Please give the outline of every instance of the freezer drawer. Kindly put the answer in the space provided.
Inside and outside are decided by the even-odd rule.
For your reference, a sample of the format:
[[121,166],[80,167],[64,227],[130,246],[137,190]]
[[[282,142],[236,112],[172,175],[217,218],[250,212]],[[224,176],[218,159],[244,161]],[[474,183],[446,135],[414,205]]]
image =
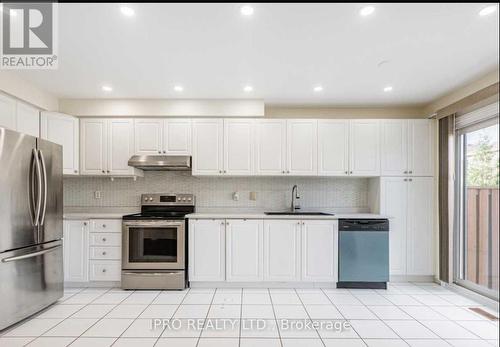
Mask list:
[[62,241],[56,241],[8,252],[0,253],[0,304],[1,308],[0,321],[0,330],[5,328],[37,312],[55,302],[63,295],[63,264]]
[[389,282],[389,233],[386,231],[339,231],[339,282]]

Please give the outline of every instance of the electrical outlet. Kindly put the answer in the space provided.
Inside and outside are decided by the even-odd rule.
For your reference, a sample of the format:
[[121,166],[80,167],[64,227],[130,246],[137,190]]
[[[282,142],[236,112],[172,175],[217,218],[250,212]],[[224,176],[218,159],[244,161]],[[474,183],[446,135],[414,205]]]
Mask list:
[[257,193],[255,192],[250,192],[249,196],[249,200],[256,201],[257,199]]
[[94,191],[94,198],[97,199],[101,199],[101,191]]

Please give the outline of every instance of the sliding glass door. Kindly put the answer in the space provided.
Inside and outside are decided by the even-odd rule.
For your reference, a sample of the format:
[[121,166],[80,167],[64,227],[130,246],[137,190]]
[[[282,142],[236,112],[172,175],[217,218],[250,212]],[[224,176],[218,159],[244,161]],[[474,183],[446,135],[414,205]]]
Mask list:
[[499,290],[499,128],[498,117],[486,120],[463,127],[456,132],[456,212],[455,253],[455,282],[460,285],[484,295],[498,300]]

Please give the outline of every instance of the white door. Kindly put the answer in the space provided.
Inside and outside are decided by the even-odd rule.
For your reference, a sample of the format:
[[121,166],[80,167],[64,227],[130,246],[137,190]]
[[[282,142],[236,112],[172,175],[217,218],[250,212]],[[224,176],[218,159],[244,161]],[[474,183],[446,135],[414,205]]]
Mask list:
[[223,119],[195,119],[193,122],[193,139],[192,156],[193,166],[192,175],[216,175],[223,174]]
[[40,111],[36,108],[21,102],[17,102],[17,131],[23,133],[33,136],[38,137],[40,136]]
[[144,154],[144,155],[151,154],[162,154],[163,119],[159,118],[149,119],[136,118],[134,122],[135,154],[139,155]]
[[318,175],[325,176],[343,176],[348,175],[349,167],[349,140],[349,120],[318,120]]
[[380,213],[385,215],[392,216],[389,220],[390,227],[389,238],[389,248],[390,270],[390,275],[406,275],[407,241],[407,224],[408,202],[408,179],[401,177],[382,177],[380,184]]
[[434,220],[434,210],[433,177],[414,177],[408,179],[408,208],[407,231],[407,275],[434,275],[434,256],[433,238]]
[[252,175],[254,161],[253,157],[254,141],[254,120],[250,119],[224,119],[224,174],[233,175]]
[[67,175],[78,174],[79,172],[79,123],[78,118],[61,113],[51,112],[42,112],[41,117],[41,138],[54,142],[63,146],[63,173]]
[[337,226],[337,221],[325,220],[306,220],[302,222],[302,281],[334,281],[336,276],[336,260],[337,254],[334,253],[335,247],[335,238]]
[[263,242],[264,248],[264,281],[300,281],[300,247],[301,241],[300,236],[301,226],[301,222],[296,220],[264,220],[264,238]]
[[255,173],[258,175],[280,175],[285,174],[286,166],[286,120],[272,119],[267,120],[256,120],[255,129]]
[[419,120],[409,120],[409,161],[408,165],[409,173],[414,176],[434,176],[434,141],[433,120],[421,119]]
[[227,257],[226,266],[226,277],[227,281],[263,281],[263,220],[226,220],[226,253]]
[[88,263],[89,265],[88,252],[89,247],[88,242],[89,232],[88,221],[80,220],[65,220],[63,224],[63,248],[64,282],[88,282]]
[[191,119],[164,119],[163,142],[163,149],[166,154],[173,155],[191,155],[191,142],[192,124]]
[[81,172],[82,175],[106,175],[107,153],[107,120],[103,119],[92,119],[81,119],[80,128]]
[[310,176],[317,175],[317,120],[306,120],[295,119],[287,121],[287,173],[291,175],[301,175]]
[[9,97],[0,93],[0,127],[4,127],[15,131],[17,126],[16,121],[16,101]]
[[350,124],[350,175],[359,176],[376,176],[380,175],[380,122],[377,120],[352,120]]
[[408,120],[381,120],[381,176],[402,176],[408,174]]
[[113,175],[125,175],[133,173],[133,168],[128,165],[128,161],[134,153],[134,123],[133,119],[117,119],[113,118],[108,120],[108,148],[107,173]]
[[189,261],[188,269],[190,281],[225,281],[225,220],[215,219],[217,220],[189,220],[189,228],[188,247]]

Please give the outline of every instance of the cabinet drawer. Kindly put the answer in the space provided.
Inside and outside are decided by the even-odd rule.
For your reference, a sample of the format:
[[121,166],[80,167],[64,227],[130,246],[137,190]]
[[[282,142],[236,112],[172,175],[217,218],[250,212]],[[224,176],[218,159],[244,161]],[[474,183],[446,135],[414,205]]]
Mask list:
[[90,245],[93,246],[120,246],[121,244],[121,234],[115,233],[107,233],[101,232],[103,233],[90,233]]
[[90,262],[90,267],[89,276],[91,281],[119,281],[121,276],[121,262],[117,260],[104,260],[100,261],[92,260]]
[[117,233],[121,233],[122,225],[122,220],[120,219],[94,219],[96,220],[91,220],[91,232],[96,232]]
[[121,247],[118,247],[115,246],[111,247],[90,247],[90,259],[105,260],[120,260],[121,258]]

